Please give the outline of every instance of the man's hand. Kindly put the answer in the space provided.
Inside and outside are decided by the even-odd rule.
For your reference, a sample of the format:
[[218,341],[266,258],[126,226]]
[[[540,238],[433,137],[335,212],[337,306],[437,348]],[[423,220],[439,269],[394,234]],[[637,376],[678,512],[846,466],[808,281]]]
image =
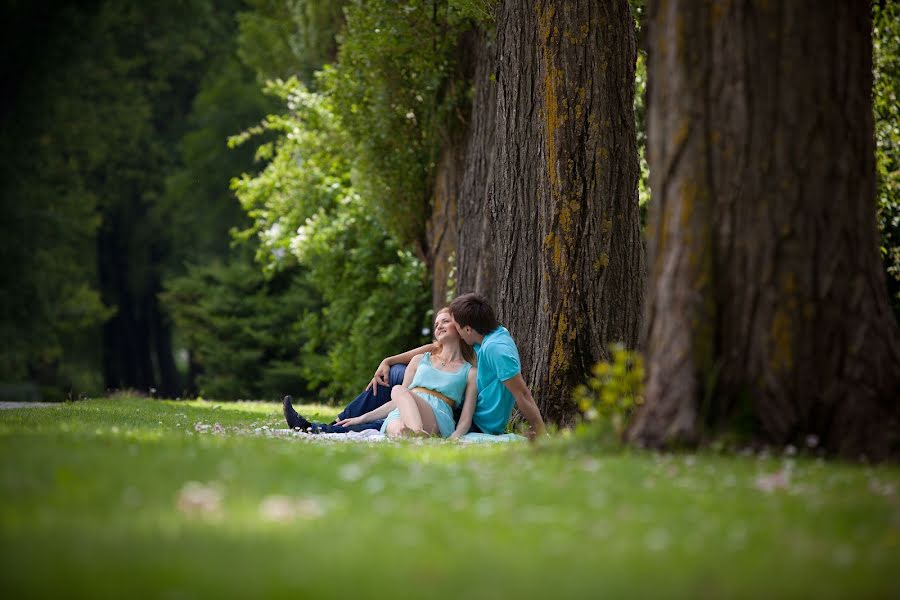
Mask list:
[[375,372],[373,378],[367,386],[366,391],[368,391],[371,387],[373,390],[373,395],[377,396],[378,387],[379,385],[387,387],[389,385],[390,371],[390,366],[384,359],[379,365]]

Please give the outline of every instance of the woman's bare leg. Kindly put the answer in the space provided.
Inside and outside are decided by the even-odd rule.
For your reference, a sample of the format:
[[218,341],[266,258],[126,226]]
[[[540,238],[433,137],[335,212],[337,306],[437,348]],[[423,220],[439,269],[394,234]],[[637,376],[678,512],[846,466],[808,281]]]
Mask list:
[[395,386],[392,391],[392,399],[396,401],[396,405],[399,410],[402,423],[411,433],[433,435],[439,432],[433,410],[425,401],[402,386]]
[[405,426],[401,420],[396,420],[389,422],[386,428],[386,435],[389,437],[400,437],[404,435],[407,431]]

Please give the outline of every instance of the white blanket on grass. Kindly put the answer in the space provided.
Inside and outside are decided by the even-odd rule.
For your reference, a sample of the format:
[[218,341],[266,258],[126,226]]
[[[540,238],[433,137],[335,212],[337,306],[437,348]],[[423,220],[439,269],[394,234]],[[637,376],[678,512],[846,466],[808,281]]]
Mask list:
[[[297,431],[290,429],[269,429],[265,427],[255,430],[255,433],[265,435],[288,436],[337,441],[353,441],[376,442],[388,440],[387,436],[375,429],[364,430],[359,432],[335,433],[318,433],[314,434],[302,431]],[[493,435],[481,433],[467,433],[459,439],[461,443],[489,443],[525,441],[526,437],[512,433],[497,435]]]

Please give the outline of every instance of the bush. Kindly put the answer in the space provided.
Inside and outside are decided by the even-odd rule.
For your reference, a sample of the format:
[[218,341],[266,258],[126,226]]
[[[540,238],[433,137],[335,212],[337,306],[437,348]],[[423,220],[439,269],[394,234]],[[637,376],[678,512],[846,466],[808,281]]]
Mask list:
[[267,281],[250,260],[236,261],[227,265],[214,265],[189,268],[187,275],[170,280],[162,299],[171,313],[187,347],[191,349],[191,369],[195,371],[197,391],[203,396],[224,400],[249,399],[276,399],[287,393],[308,388],[300,365],[301,351],[306,341],[302,324],[303,313],[319,305],[317,296],[304,281],[301,268],[286,270]]
[[623,433],[636,406],[642,404],[644,399],[644,372],[643,359],[640,353],[627,350],[621,345],[616,344],[611,347],[611,362],[602,361],[595,365],[586,383],[577,387],[574,392],[574,398],[582,414],[583,423],[579,428],[581,433],[591,435],[611,428],[619,436]]
[[301,265],[305,282],[321,300],[321,305],[298,312],[304,343],[299,361],[305,378],[322,399],[343,401],[356,395],[382,358],[424,342],[419,332],[428,318],[428,285],[424,263],[398,243],[350,181],[355,147],[335,115],[330,96],[311,92],[297,80],[269,82],[268,91],[280,97],[287,107],[286,113],[268,116],[262,126],[232,138],[231,145],[238,145],[261,133],[275,133],[277,139],[260,145],[256,156],[268,162],[260,173],[233,180],[232,186],[253,224],[237,234],[239,239],[259,241],[257,256],[269,276]]

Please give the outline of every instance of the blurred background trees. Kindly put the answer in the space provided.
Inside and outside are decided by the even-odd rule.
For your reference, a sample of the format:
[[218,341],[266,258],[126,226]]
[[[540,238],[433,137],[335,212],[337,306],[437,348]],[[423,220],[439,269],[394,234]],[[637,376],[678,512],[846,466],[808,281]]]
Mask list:
[[[56,399],[118,387],[170,396],[201,394],[222,398],[298,396],[343,400],[366,381],[380,357],[426,341],[431,311],[457,293],[475,289],[488,295],[523,348],[524,369],[549,417],[568,423],[578,412],[569,392],[597,360],[610,360],[610,342],[638,346],[643,275],[640,229],[653,202],[645,153],[646,33],[644,0],[610,3],[602,15],[588,3],[543,3],[532,13],[490,0],[257,0],[158,2],[92,0],[76,4],[7,2],[3,22],[4,76],[11,90],[0,99],[3,211],[0,394]],[[897,3],[873,2],[875,149],[881,254],[894,315],[900,315],[900,154],[897,93],[900,50]]]

